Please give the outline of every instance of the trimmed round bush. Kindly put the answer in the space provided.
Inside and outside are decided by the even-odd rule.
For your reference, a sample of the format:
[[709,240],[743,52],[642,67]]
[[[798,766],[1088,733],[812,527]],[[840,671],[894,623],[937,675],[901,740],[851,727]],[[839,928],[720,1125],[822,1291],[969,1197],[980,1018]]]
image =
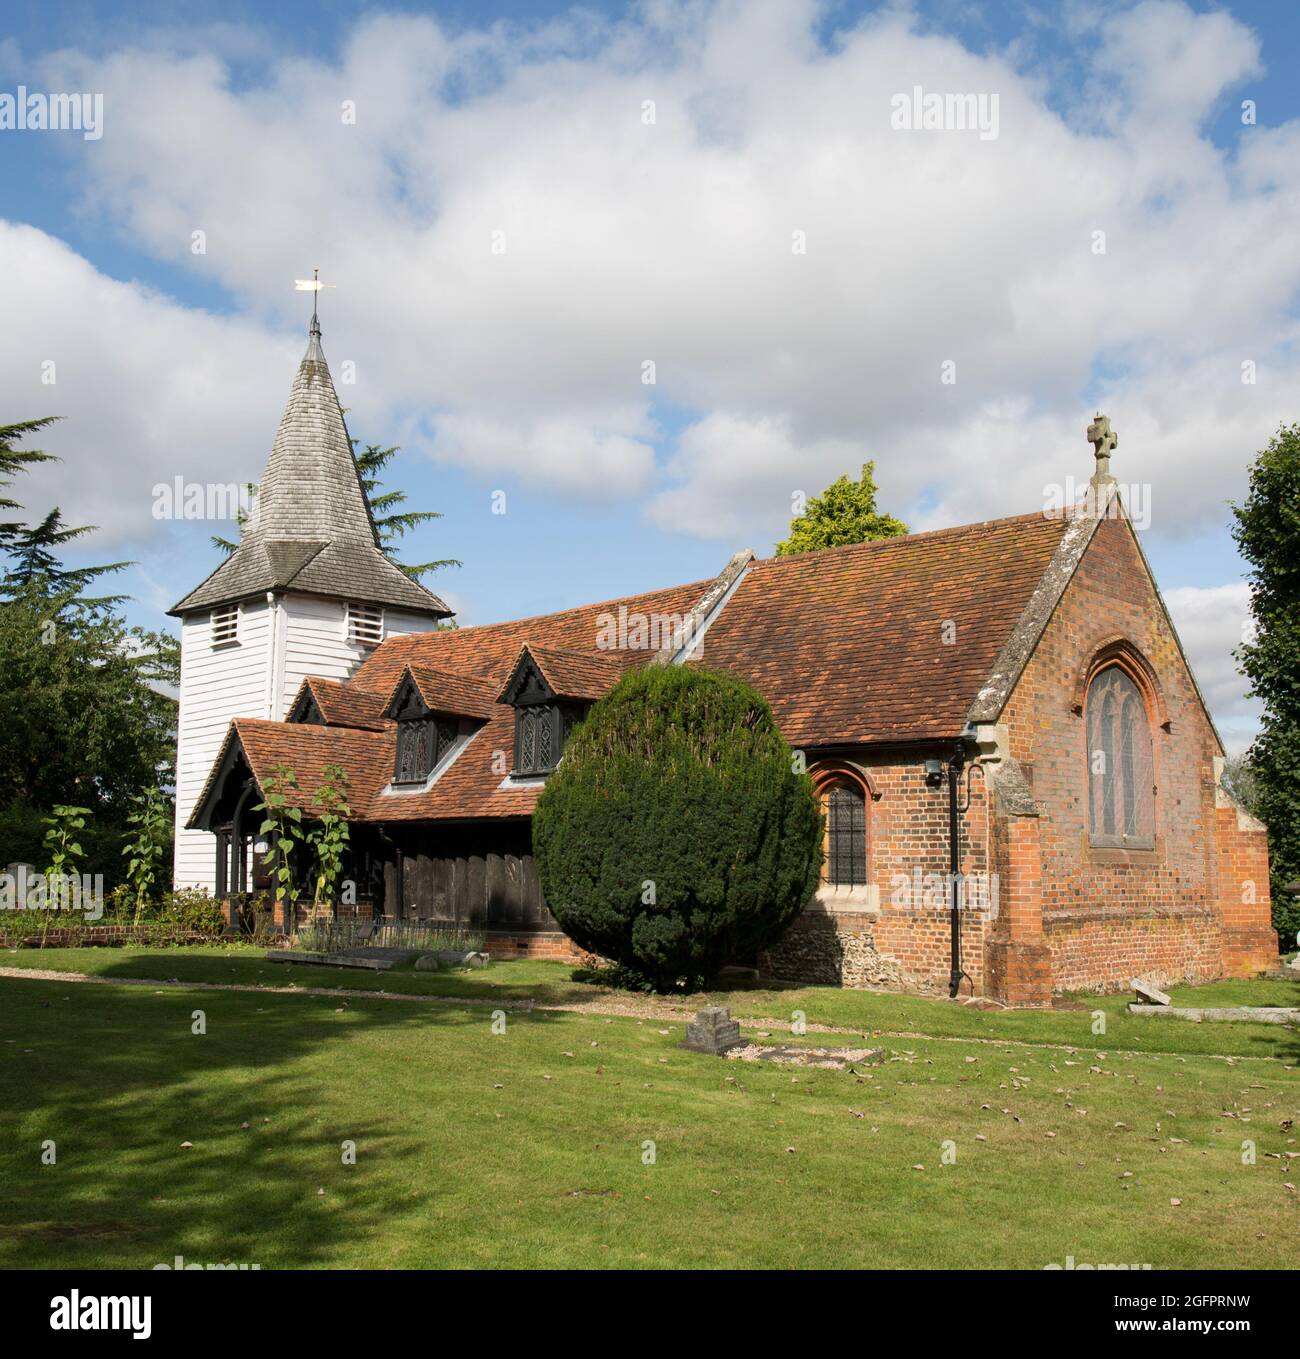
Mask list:
[[783,935],[816,888],[822,855],[820,813],[809,777],[794,771],[794,759],[764,699],[746,683],[723,673],[685,666],[651,666],[627,674],[570,735],[560,767],[550,776],[533,817],[533,846],[547,905],[576,944],[624,966],[657,990],[694,989],[730,961],[748,958]]

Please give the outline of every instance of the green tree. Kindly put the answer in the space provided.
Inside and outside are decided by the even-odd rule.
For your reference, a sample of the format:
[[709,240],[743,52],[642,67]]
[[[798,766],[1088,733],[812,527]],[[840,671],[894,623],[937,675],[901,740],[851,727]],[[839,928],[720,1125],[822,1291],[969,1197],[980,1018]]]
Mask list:
[[1251,684],[1251,692],[1263,701],[1262,729],[1250,752],[1259,817],[1268,826],[1274,925],[1285,949],[1294,948],[1300,924],[1300,900],[1283,889],[1300,876],[1300,424],[1282,425],[1252,466],[1245,503],[1234,507],[1234,539],[1251,569],[1249,575],[1254,634],[1235,654]]
[[647,667],[626,675],[570,736],[562,763],[548,781],[534,815],[533,842],[543,891],[561,926],[580,946],[622,964],[658,990],[694,988],[731,960],[749,957],[781,936],[815,890],[821,858],[821,819],[808,775],[794,772],[794,758],[761,695],[734,677],[697,667]]
[[[380,474],[400,450],[399,446],[366,445],[361,453],[356,453],[356,440],[352,440],[361,483],[369,500],[381,544],[391,553],[400,539],[423,523],[443,518],[440,512],[426,510],[414,511],[401,509],[407,499],[405,492],[397,490],[381,491]],[[418,564],[397,563],[406,574],[417,580],[436,570],[463,565],[459,559],[440,559]]]
[[1226,758],[1220,780],[1221,786],[1251,815],[1260,816],[1254,768],[1247,753]]
[[[82,835],[88,871],[112,879],[121,866],[120,848],[134,796],[143,789],[171,783],[175,746],[175,688],[179,680],[179,645],[174,637],[127,626],[117,609],[119,596],[87,597],[83,591],[101,576],[127,564],[70,568],[60,560],[60,550],[92,530],[66,526],[57,507],[34,526],[13,519],[0,525],[0,854],[35,864],[43,855],[47,813],[61,805],[89,808]],[[49,417],[0,427],[0,510],[23,509],[7,492],[17,474],[54,456],[19,444],[54,422]]]
[[96,530],[94,525],[70,527],[63,523],[61,510],[56,506],[36,525],[15,525],[7,546],[10,561],[5,577],[5,593],[11,594],[24,587],[44,582],[52,596],[71,592],[77,605],[84,608],[116,605],[125,601],[126,596],[114,595],[86,598],[81,593],[99,577],[120,571],[132,563],[124,562],[76,568],[64,567],[56,551]]
[[[56,554],[58,550],[94,531],[95,526],[68,526],[63,523],[61,511],[56,506],[35,526],[14,519],[0,524],[0,549],[8,558],[0,575],[0,594],[9,595],[33,585],[64,598],[63,607],[91,608],[122,603],[124,596],[106,596],[95,599],[83,598],[82,591],[101,576],[119,571],[132,563],[126,562],[67,569]],[[0,488],[11,486],[14,475],[42,462],[59,460],[53,455],[37,449],[18,449],[17,443],[55,422],[59,417],[46,417],[0,427]],[[19,502],[0,494],[0,509],[13,510],[24,508]]]
[[853,482],[846,474],[833,482],[819,495],[811,498],[804,513],[791,520],[789,537],[776,545],[776,555],[787,555],[902,536],[908,532],[907,525],[891,515],[880,513],[876,505],[877,490],[873,461],[863,464],[861,477]]
[[[38,419],[0,427],[0,487],[7,487],[19,471],[25,470],[38,463],[54,460],[54,456],[38,449],[21,449],[16,446],[23,440],[54,423],[58,417],[44,417]],[[4,547],[12,536],[22,525],[16,522],[0,523],[0,547]],[[0,510],[14,510],[23,507],[17,502],[0,493]]]
[[75,588],[52,594],[45,579],[37,579],[0,602],[0,844],[11,857],[37,862],[40,815],[59,804],[89,806],[94,819],[86,838],[88,869],[113,880],[121,869],[120,845],[134,798],[141,790],[171,783],[174,760],[176,701],[164,688],[176,680],[176,641],[169,636],[129,627],[113,608],[82,608]]

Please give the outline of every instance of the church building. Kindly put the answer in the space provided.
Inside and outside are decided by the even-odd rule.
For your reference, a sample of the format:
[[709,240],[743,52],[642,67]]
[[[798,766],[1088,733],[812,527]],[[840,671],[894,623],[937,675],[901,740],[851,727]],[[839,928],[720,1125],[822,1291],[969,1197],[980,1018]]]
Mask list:
[[349,872],[359,913],[460,924],[484,933],[494,956],[575,956],[544,900],[531,851],[530,815],[573,727],[631,666],[701,663],[741,675],[765,696],[785,737],[805,761],[826,813],[824,881],[798,922],[756,965],[779,979],[988,996],[1015,1005],[1044,1005],[1058,991],[1118,989],[1138,974],[1158,983],[1251,974],[1275,963],[1265,831],[1220,786],[1224,750],[1108,466],[1116,440],[1103,416],[1090,428],[1097,468],[1081,505],[775,559],[739,551],[716,578],[510,622],[461,629],[438,627],[451,611],[383,555],[314,322],[273,446],[255,512],[236,551],[171,611],[182,620],[175,883],[205,887],[232,902],[261,886],[257,806],[277,767],[292,768],[306,809],[330,765],[346,770],[352,814]]

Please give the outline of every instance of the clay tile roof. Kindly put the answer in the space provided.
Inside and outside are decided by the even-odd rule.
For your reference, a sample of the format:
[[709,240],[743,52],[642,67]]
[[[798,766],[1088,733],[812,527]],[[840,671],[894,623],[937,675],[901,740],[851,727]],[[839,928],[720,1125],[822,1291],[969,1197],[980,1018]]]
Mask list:
[[[1083,547],[1070,548],[1069,519],[1039,513],[882,541],[748,563],[734,591],[701,636],[691,661],[735,672],[766,696],[786,738],[798,748],[950,739],[962,732],[975,701],[1025,618],[1054,606],[1030,605],[1065,567]],[[514,711],[495,701],[526,646],[554,689],[570,697],[599,698],[628,667],[649,663],[659,643],[611,650],[602,631],[611,616],[684,616],[697,604],[709,581],[544,616],[483,627],[407,634],[383,642],[340,690],[356,695],[353,722],[389,702],[408,666],[428,703],[485,720],[423,792],[388,792],[395,752],[395,723],[379,731],[239,719],[236,730],[259,781],[278,760],[296,768],[307,806],[326,763],[342,763],[349,772],[356,819],[372,821],[449,820],[528,816],[537,801],[541,782],[514,787],[502,772],[512,764]],[[312,688],[342,713],[335,686],[315,680]]]
[[385,705],[386,709],[409,673],[425,704],[433,711],[487,720],[495,709],[495,685],[483,678],[421,665],[406,665]]
[[[672,621],[689,613],[711,581],[703,581],[529,618],[469,628],[452,628],[400,635],[387,639],[366,658],[351,682],[391,693],[407,663],[492,680],[498,693],[509,678],[524,644],[578,652],[614,660],[623,669],[650,663],[662,637],[670,631]],[[602,630],[621,619],[649,618],[652,626],[645,643],[633,625],[625,625],[617,637],[615,649],[602,648]],[[626,648],[616,644],[631,638]]]
[[694,660],[740,674],[765,695],[786,738],[796,747],[953,738],[962,730],[974,699],[1052,558],[1069,520],[1038,513],[875,542],[756,561],[703,637]]
[[395,738],[390,730],[375,732],[357,729],[239,718],[232,725],[259,786],[263,791],[277,764],[285,764],[295,772],[300,790],[295,804],[310,810],[312,797],[322,784],[326,765],[342,765],[349,779],[349,803],[356,812],[363,811],[392,774]]
[[[475,734],[425,792],[378,793],[372,797],[365,812],[368,820],[383,822],[523,817],[531,813],[541,792],[541,784],[512,788],[500,769],[511,767],[514,737],[514,709],[497,704],[493,716]],[[388,737],[391,753],[395,738]],[[376,787],[382,790],[388,777]]]
[[[390,725],[383,715],[386,704],[384,695],[338,681],[309,676],[302,685],[310,691],[327,726],[340,726],[379,731],[385,730]],[[296,698],[289,711],[296,706]]]
[[[554,694],[560,698],[598,700],[617,683],[626,668],[607,654],[594,655],[573,650],[541,646],[529,641],[522,649],[518,660],[522,661],[524,654],[530,655]],[[506,690],[496,696],[499,701]]]
[[347,775],[349,803],[357,820],[365,819],[366,808],[389,777],[395,754],[395,737],[392,729],[377,731],[238,717],[231,724],[187,825],[194,828],[233,743],[238,743],[263,794],[278,765],[288,766],[297,775],[298,793],[292,804],[310,812],[313,797],[324,780],[324,769],[331,764],[341,766]]

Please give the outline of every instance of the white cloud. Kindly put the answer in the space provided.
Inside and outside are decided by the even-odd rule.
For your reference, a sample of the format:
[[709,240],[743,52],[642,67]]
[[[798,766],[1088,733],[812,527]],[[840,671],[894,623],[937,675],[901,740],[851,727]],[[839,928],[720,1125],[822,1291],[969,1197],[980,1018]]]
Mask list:
[[[868,19],[826,52],[812,41],[813,3],[651,7],[639,18],[583,30],[576,20],[447,34],[430,18],[378,16],[359,22],[333,64],[286,55],[259,82],[234,88],[222,58],[174,35],[98,58],[63,52],[47,64],[51,79],[106,92],[106,136],[83,164],[85,207],[155,254],[223,285],[266,324],[300,323],[286,281],[319,260],[339,290],[326,294],[327,351],[358,362],[357,402],[431,412],[426,450],[485,472],[519,470],[567,491],[646,496],[652,521],[692,533],[770,541],[784,526],[790,494],[875,457],[889,506],[906,514],[924,494],[927,523],[1034,506],[1045,482],[1089,472],[1082,432],[1094,370],[1115,374],[1102,387],[1121,440],[1117,473],[1157,484],[1167,532],[1218,522],[1251,454],[1300,395],[1289,305],[1300,285],[1300,244],[1290,226],[1300,164],[1288,154],[1297,130],[1243,129],[1240,163],[1204,139],[1202,125],[1228,89],[1260,68],[1256,38],[1227,13],[1197,14],[1178,0],[1154,0],[1085,23],[1099,125],[1067,125],[1047,104],[1040,74],[916,29],[904,14]],[[912,88],[998,93],[1000,136],[892,130],[889,99]],[[643,360],[657,363],[657,397],[698,414],[653,487]],[[1243,361],[1259,364],[1259,384],[1242,387]],[[191,254],[192,231],[207,232],[207,255]],[[956,363],[956,385],[940,383],[943,361]],[[793,232],[806,232],[807,254],[791,253]],[[343,122],[342,100],[355,100],[356,126]]]
[[1238,671],[1232,652],[1244,642],[1250,618],[1249,586],[1242,582],[1212,587],[1176,587],[1163,592],[1189,661],[1230,753],[1238,753],[1250,743],[1258,723],[1260,708],[1258,701],[1247,697],[1248,682]]
[[260,476],[302,344],[291,347],[250,320],[217,317],[181,307],[143,286],[109,280],[63,244],[36,229],[0,221],[0,316],[0,364],[9,418],[64,417],[39,436],[39,446],[63,459],[27,471],[12,492],[37,516],[53,503],[61,504],[70,523],[95,522],[105,530],[98,542],[113,545],[157,530],[151,515],[153,485],[179,477],[198,482],[237,483]]
[[[647,486],[654,469],[654,449],[648,442],[599,429],[605,413],[586,420],[577,415],[514,424],[479,415],[456,412],[439,419],[433,449],[435,456],[488,473],[509,472],[580,495],[599,487],[625,496],[637,493]],[[637,427],[641,422],[634,414],[625,418],[624,427]]]
[[[138,286],[112,283],[37,233],[5,235],[24,267],[0,271],[0,306],[36,321],[0,340],[0,372],[31,409],[30,372],[45,352],[61,356],[59,399],[80,419],[47,441],[113,464],[122,473],[94,490],[94,517],[126,534],[152,480],[222,466],[257,475],[281,404],[303,317],[289,281],[317,262],[338,291],[325,294],[326,351],[357,364],[353,424],[407,421],[404,444],[491,477],[514,472],[569,494],[641,497],[649,520],[667,530],[765,545],[783,533],[791,498],[875,458],[883,505],[922,527],[1034,508],[1048,485],[1092,470],[1082,431],[1098,398],[1120,432],[1116,476],[1151,485],[1153,535],[1222,531],[1225,499],[1241,494],[1247,460],[1300,404],[1299,283],[1300,126],[1240,128],[1236,151],[1215,146],[1205,129],[1262,68],[1258,39],[1226,10],[1200,14],[1179,0],[1073,10],[1071,34],[1088,77],[1078,97],[1052,85],[1067,67],[1031,43],[983,56],[891,9],[819,46],[812,36],[825,11],[810,0],[678,5],[663,0],[620,22],[578,17],[449,33],[428,17],[368,15],[329,62],[286,53],[233,83],[230,64],[271,49],[257,34],[160,32],[102,55],[62,51],[44,62],[46,85],[105,91],[105,137],[76,158],[82,212],[141,249],[228,291],[242,319],[197,316]],[[892,130],[890,99],[912,89],[998,94],[1000,135]],[[664,407],[688,414],[675,440],[658,435]],[[1223,648],[1207,639],[1205,665],[1222,665]],[[657,386],[642,386],[644,361],[655,361]],[[191,253],[193,231],[206,232],[207,253]],[[74,484],[61,499],[84,518]]]

